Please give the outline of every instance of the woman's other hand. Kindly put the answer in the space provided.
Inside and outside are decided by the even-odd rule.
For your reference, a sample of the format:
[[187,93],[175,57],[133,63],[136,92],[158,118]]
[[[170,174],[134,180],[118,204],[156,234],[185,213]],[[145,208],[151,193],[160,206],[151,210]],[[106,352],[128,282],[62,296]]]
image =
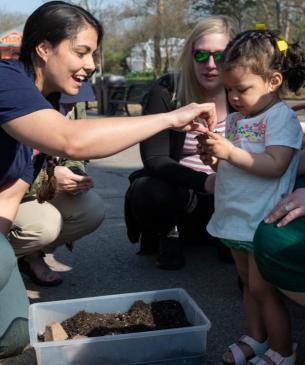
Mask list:
[[271,212],[265,219],[265,223],[273,223],[280,220],[277,225],[279,228],[286,225],[295,219],[305,215],[305,188],[299,188],[292,193],[287,196],[279,201],[279,202]]
[[170,123],[170,127],[182,131],[186,131],[197,130],[201,132],[205,132],[208,130],[213,130],[215,127],[217,122],[216,109],[214,103],[206,103],[202,104],[192,103],[171,112],[167,113],[167,117],[171,118]]
[[92,177],[88,176],[82,176],[74,173],[68,168],[64,166],[56,166],[54,174],[55,174],[57,185],[57,192],[65,192],[69,193],[74,194],[81,192],[85,192],[89,190],[93,185],[93,181]]

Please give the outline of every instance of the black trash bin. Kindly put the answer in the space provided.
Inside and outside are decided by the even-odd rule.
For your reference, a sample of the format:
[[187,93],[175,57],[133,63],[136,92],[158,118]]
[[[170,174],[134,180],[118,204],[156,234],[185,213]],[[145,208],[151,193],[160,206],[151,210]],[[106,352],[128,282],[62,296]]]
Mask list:
[[99,77],[97,77],[94,84],[94,88],[97,104],[97,108],[98,114],[105,114],[104,100],[103,93],[102,84],[103,86],[103,77],[101,76]]
[[97,79],[95,86],[97,102],[98,106],[98,113],[106,115],[114,115],[120,106],[118,103],[117,105],[110,103],[111,99],[123,100],[125,95],[127,82],[124,76],[114,75],[110,75]]

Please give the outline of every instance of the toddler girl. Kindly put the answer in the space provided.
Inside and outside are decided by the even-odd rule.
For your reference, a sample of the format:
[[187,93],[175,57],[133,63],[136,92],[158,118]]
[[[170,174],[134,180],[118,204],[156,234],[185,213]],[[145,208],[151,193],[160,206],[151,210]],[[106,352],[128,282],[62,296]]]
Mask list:
[[229,115],[226,120],[226,138],[212,132],[207,132],[201,142],[202,160],[213,164],[217,170],[215,186],[215,211],[207,227],[208,232],[213,236],[220,238],[231,250],[244,287],[243,297],[247,323],[247,336],[243,336],[223,354],[223,363],[236,365],[251,364],[273,364],[290,365],[295,363],[295,350],[292,344],[289,315],[276,289],[264,281],[257,268],[253,255],[253,236],[258,225],[271,210],[283,195],[292,191],[294,184],[303,134],[298,120],[295,114],[279,97],[280,88],[285,84],[291,91],[296,91],[303,86],[305,79],[305,55],[297,44],[291,45],[271,32],[264,30],[251,30],[240,33],[230,42],[225,50],[222,66],[222,73],[224,84],[228,92],[229,100],[236,112]]

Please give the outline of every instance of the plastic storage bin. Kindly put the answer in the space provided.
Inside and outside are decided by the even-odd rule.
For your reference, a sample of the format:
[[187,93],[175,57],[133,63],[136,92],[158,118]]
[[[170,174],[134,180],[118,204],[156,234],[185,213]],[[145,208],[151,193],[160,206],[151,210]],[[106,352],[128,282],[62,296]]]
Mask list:
[[[170,289],[113,295],[49,302],[39,303],[30,305],[29,320],[30,341],[36,352],[38,365],[112,365],[147,364],[171,364],[175,365],[186,364],[201,364],[201,359],[206,349],[207,333],[210,328],[210,322],[200,308],[183,288]],[[112,312],[126,312],[136,300],[142,300],[147,303],[169,299],[176,300],[182,305],[188,320],[192,325],[191,327],[170,329],[100,337],[61,341],[43,342],[38,342],[37,335],[44,332],[47,324],[56,321],[61,322],[82,310],[89,312],[97,312],[101,313]]]

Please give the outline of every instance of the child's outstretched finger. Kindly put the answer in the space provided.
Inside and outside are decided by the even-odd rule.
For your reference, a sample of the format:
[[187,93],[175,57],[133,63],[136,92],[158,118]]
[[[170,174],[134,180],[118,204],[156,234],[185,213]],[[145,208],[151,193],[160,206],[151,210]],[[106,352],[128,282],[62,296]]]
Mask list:
[[208,140],[206,139],[218,140],[222,138],[223,138],[220,134],[215,132],[207,131],[205,134],[205,139]]

